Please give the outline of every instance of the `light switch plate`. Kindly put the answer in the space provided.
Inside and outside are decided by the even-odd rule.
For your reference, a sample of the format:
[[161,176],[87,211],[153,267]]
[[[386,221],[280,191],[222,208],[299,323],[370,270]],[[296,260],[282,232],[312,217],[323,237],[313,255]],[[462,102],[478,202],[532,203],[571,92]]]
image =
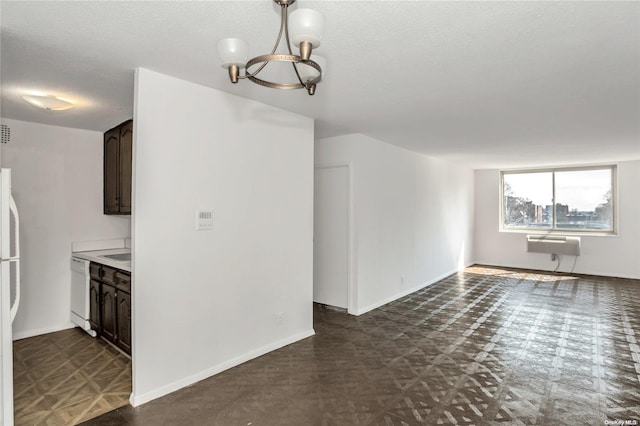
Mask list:
[[213,230],[213,210],[196,210],[196,230]]

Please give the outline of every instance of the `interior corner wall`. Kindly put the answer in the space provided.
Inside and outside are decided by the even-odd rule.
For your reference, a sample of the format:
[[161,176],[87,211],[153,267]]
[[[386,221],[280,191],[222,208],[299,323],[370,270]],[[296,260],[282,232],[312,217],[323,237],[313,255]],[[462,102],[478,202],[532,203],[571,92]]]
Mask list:
[[1,145],[2,167],[12,169],[12,192],[20,214],[21,284],[21,302],[13,327],[14,340],[55,331],[74,326],[70,321],[71,242],[129,237],[131,219],[127,216],[104,216],[103,211],[103,134],[99,132],[61,127],[7,119],[1,119],[11,130],[10,142]]
[[353,241],[352,246],[354,263],[352,277],[356,284],[356,314],[361,314],[405,295],[456,272],[473,262],[474,175],[471,169],[422,155],[360,134],[353,134],[337,137],[317,140],[315,146],[315,166],[336,163],[349,163],[352,168]]
[[[139,405],[260,355],[313,334],[312,287],[313,181],[313,120],[250,100],[144,69],[136,71],[134,119],[134,182],[132,235],[133,255],[133,405]],[[197,210],[212,210],[213,230],[196,231]]]
[[[581,255],[576,259],[574,272],[586,274],[640,279],[640,264],[638,255],[640,248],[640,199],[638,195],[638,185],[640,181],[640,161],[625,161],[618,163],[617,173],[618,220],[618,235],[601,236],[581,234]],[[526,232],[500,232],[499,216],[500,178],[500,170],[476,170],[475,175],[476,222],[475,227],[475,255],[477,263],[489,265],[551,271],[555,269],[557,264],[548,254],[530,253],[526,251]],[[559,271],[568,273],[573,268],[574,256],[561,256]]]

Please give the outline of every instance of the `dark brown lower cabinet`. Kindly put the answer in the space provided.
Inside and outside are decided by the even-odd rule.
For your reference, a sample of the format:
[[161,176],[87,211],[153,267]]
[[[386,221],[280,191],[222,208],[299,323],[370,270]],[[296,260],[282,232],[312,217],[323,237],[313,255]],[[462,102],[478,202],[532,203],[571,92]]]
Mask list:
[[107,266],[91,263],[90,302],[90,323],[99,336],[112,343],[128,354],[131,354],[131,284],[130,273]]
[[101,295],[100,282],[95,279],[91,278],[90,283],[89,292],[90,296],[90,313],[89,320],[91,328],[96,331],[96,333],[100,334],[100,328],[101,320],[100,322],[101,308]]
[[118,338],[116,344],[124,351],[129,354],[131,353],[131,295],[120,290],[117,295],[117,313],[118,323],[117,334]]
[[116,326],[117,320],[117,314],[116,309],[117,305],[116,298],[116,288],[102,282],[101,298],[102,296],[102,310],[101,308],[102,322],[101,327],[102,331],[101,335],[106,339],[112,342],[116,342],[117,332]]

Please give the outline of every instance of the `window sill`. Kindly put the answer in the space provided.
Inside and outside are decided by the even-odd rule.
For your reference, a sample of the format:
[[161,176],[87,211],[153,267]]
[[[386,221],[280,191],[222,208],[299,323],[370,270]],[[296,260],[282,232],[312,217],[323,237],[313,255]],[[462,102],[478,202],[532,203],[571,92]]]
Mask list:
[[518,234],[541,235],[575,236],[583,236],[606,237],[619,237],[618,233],[613,231],[608,232],[590,231],[571,231],[555,230],[525,229],[508,229],[500,228],[499,231],[501,233],[513,233]]

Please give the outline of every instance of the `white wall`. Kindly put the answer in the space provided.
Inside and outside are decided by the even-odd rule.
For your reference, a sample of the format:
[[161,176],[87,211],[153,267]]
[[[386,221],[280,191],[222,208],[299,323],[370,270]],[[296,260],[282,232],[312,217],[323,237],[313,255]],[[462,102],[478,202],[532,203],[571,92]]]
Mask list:
[[353,265],[352,279],[356,284],[356,305],[353,313],[360,314],[425,286],[453,273],[472,262],[473,234],[473,170],[412,152],[359,134],[354,134],[315,141],[315,165],[350,162],[352,168],[353,244]]
[[[134,122],[133,281],[133,405],[141,404],[269,351],[313,334],[312,309],[313,151],[313,120],[216,90],[139,68],[137,72]],[[213,209],[214,231],[195,231],[196,209]],[[282,323],[277,323],[278,314],[282,314]]]
[[[640,197],[638,197],[638,187],[640,183],[640,161],[618,162],[618,236],[581,236],[581,255],[577,258],[574,272],[587,274],[635,278],[640,278]],[[475,233],[475,258],[477,263],[482,264],[544,270],[554,270],[557,262],[550,260],[550,254],[526,253],[526,233],[518,232],[499,232],[500,170],[477,170],[475,174],[476,214]],[[562,256],[559,271],[569,272],[573,266],[574,256]]]
[[2,167],[12,169],[12,192],[20,212],[21,228],[21,266],[22,296],[20,308],[13,326],[13,334],[16,339],[72,327],[70,320],[70,258],[72,241],[81,241],[128,237],[130,233],[130,217],[103,215],[102,195],[103,189],[103,135],[99,132],[44,125],[7,119],[2,119],[3,123],[11,128],[11,141],[1,146]]

